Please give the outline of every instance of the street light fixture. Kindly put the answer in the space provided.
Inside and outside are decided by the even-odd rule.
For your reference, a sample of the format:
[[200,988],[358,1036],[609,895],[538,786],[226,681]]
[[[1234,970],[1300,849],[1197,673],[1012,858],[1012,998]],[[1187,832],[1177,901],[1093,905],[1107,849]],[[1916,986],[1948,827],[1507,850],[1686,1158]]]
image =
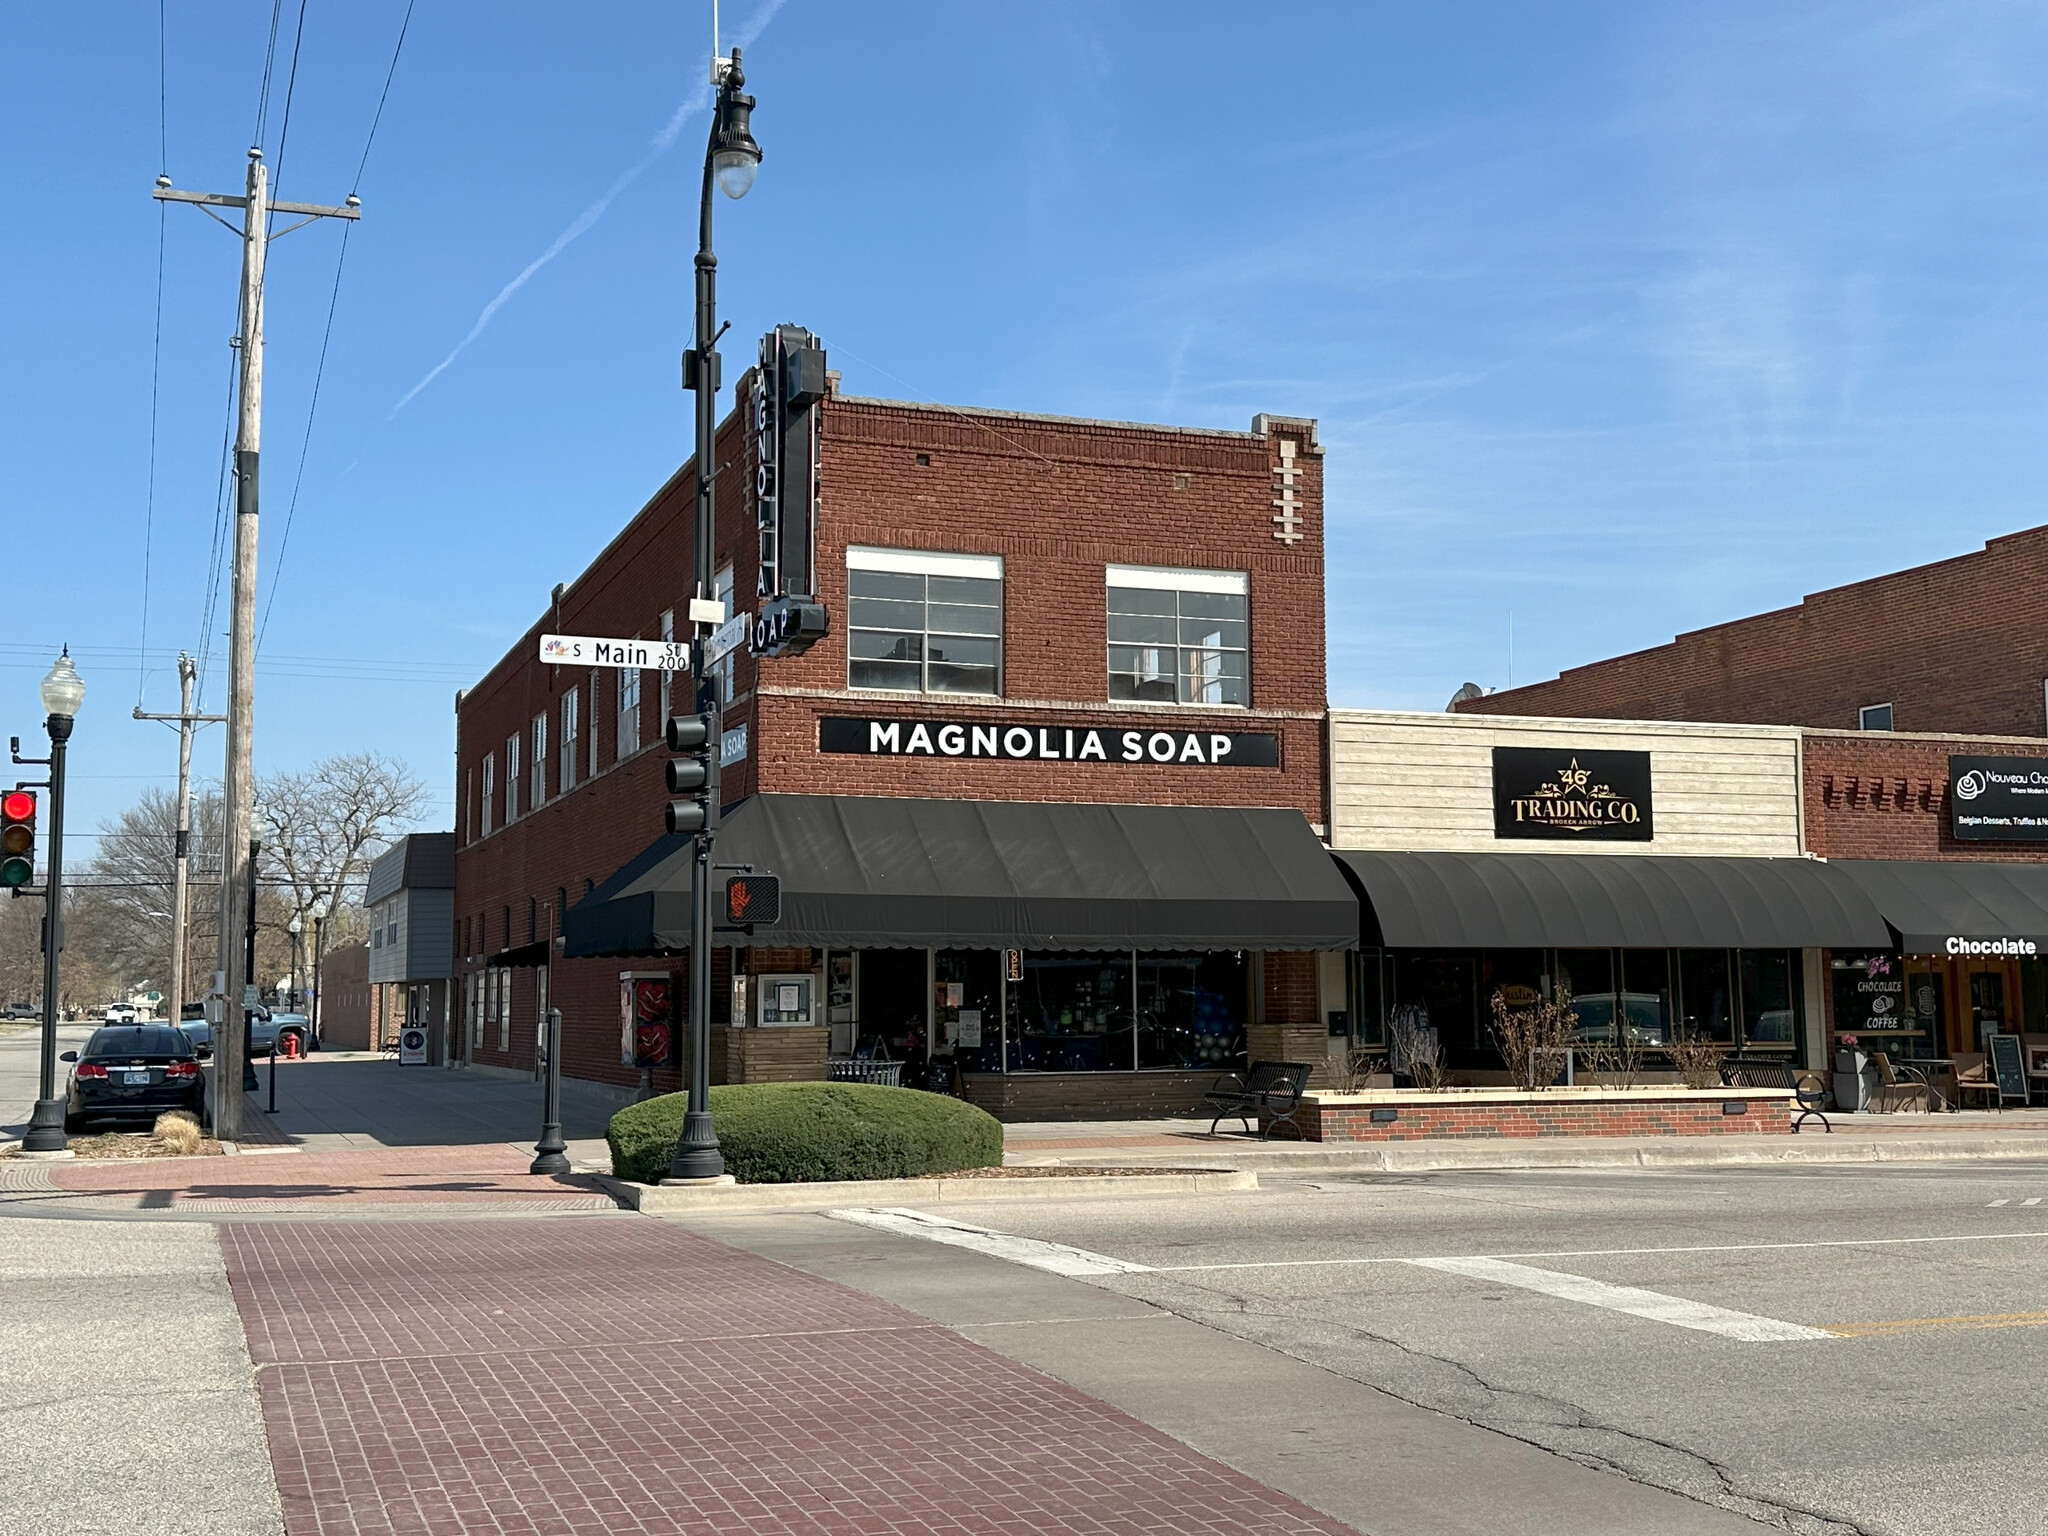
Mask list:
[[86,690],[65,648],[40,685],[41,700],[47,714],[46,727],[50,742],[50,815],[46,887],[43,1022],[40,1057],[39,1094],[20,1148],[24,1154],[70,1156],[64,1125],[64,1102],[56,1094],[58,975],[62,938],[62,848],[66,750]]
[[333,901],[331,893],[325,888],[317,888],[314,892],[310,910],[314,926],[314,937],[312,975],[312,995],[309,1025],[312,1047],[316,1049],[321,1046],[321,1020],[320,1003],[322,988],[322,971],[324,948],[323,926],[331,912]]
[[297,1010],[303,990],[301,976],[302,959],[301,936],[303,929],[300,915],[295,911],[287,926],[292,945],[291,997],[293,1011]]
[[708,1103],[710,1041],[712,862],[720,805],[719,767],[722,711],[716,680],[707,677],[707,643],[711,630],[726,619],[715,589],[713,502],[719,368],[715,298],[716,257],[712,245],[714,182],[727,197],[739,199],[750,189],[763,154],[749,127],[755,99],[745,94],[740,48],[733,48],[729,60],[713,59],[710,77],[719,90],[704,161],[700,205],[700,239],[695,261],[695,336],[684,370],[695,404],[693,560],[693,594],[688,611],[692,635],[691,674],[695,712],[709,723],[704,820],[694,834],[691,898],[690,1053],[687,1110],[666,1174],[670,1180],[700,1182],[721,1178],[725,1171]]

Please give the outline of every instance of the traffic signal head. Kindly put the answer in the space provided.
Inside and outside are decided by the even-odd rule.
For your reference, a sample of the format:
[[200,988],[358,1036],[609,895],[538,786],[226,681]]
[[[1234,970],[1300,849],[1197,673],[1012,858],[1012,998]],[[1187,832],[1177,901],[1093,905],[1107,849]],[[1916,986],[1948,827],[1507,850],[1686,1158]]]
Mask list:
[[727,923],[737,926],[777,923],[780,918],[780,877],[768,875],[742,875],[729,878],[726,887]]
[[22,888],[32,883],[34,876],[33,857],[37,800],[34,794],[21,790],[11,790],[0,796],[0,888]]
[[710,824],[717,797],[718,737],[716,715],[708,714],[670,716],[665,729],[668,749],[681,755],[666,764],[666,786],[670,795],[685,797],[668,800],[664,818],[666,830],[672,834],[699,832]]

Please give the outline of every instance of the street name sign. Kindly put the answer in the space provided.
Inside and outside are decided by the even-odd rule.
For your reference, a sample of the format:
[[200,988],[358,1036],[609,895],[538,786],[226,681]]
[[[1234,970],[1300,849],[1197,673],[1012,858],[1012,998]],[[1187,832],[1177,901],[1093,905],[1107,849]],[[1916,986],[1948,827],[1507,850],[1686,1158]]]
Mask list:
[[690,647],[687,641],[616,639],[569,635],[543,634],[540,642],[539,659],[544,663],[567,665],[609,666],[678,672],[687,672],[690,667]]

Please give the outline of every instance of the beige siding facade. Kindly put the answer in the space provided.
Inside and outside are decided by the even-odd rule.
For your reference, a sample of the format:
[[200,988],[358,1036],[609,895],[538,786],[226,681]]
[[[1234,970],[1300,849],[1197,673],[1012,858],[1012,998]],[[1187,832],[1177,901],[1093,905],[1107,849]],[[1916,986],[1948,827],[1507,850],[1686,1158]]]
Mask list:
[[[1793,857],[1801,855],[1800,732],[1794,728],[1553,719],[1414,712],[1332,710],[1329,716],[1330,844],[1337,849]],[[1498,838],[1493,830],[1492,749],[1497,746],[1649,752],[1654,838],[1638,842]]]

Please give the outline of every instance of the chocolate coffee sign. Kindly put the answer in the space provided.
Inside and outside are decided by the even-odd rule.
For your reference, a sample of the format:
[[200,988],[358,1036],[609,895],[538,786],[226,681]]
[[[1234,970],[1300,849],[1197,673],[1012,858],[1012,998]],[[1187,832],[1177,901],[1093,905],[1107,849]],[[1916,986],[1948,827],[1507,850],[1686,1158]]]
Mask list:
[[1495,747],[1492,756],[1495,834],[1500,839],[1582,841],[1653,841],[1650,758],[1648,752],[1565,748]]

